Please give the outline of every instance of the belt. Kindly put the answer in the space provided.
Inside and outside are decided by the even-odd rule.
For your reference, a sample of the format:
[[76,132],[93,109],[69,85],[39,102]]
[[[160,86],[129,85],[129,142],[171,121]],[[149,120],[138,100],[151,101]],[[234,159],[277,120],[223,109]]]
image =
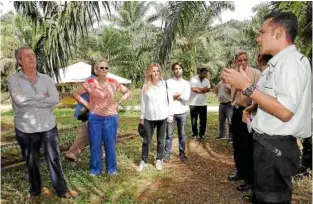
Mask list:
[[226,105],[231,104],[231,102],[227,102],[225,103],[221,103],[219,104]]
[[[253,136],[253,139],[257,141],[268,150],[275,154],[275,155],[279,157],[280,156],[282,155],[281,151],[277,148],[265,140],[264,139],[266,135],[267,134],[260,134],[255,132]],[[274,140],[274,135],[273,138]]]
[[235,105],[232,107],[236,110],[243,110],[247,107]]

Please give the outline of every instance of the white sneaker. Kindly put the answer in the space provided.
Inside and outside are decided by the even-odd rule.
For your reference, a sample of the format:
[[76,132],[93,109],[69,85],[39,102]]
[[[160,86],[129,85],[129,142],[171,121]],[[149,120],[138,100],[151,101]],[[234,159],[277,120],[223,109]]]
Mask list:
[[163,168],[163,162],[160,160],[156,160],[155,162],[155,166],[157,170],[162,170]]
[[136,170],[136,171],[140,172],[144,170],[147,165],[144,161],[141,161],[139,165]]

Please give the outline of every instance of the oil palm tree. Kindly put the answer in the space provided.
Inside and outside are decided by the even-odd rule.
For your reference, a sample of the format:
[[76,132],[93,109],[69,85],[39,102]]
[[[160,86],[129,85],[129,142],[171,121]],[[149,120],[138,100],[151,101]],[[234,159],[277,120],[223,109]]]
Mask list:
[[[17,12],[29,17],[33,23],[33,28],[35,29],[39,28],[42,32],[37,40],[38,42],[34,45],[26,43],[34,49],[37,55],[39,63],[38,70],[46,73],[57,78],[59,77],[59,67],[66,67],[72,54],[72,49],[81,37],[84,37],[88,35],[88,28],[93,25],[95,18],[99,23],[100,17],[100,9],[101,5],[98,1],[82,2],[77,1],[73,2],[42,1],[15,1],[14,6]],[[110,4],[105,0],[102,4],[108,16],[110,13]]]
[[[222,11],[228,9],[234,10],[234,6],[233,2],[221,2],[187,1],[176,1],[174,2],[168,2],[168,6],[169,14],[165,23],[164,32],[161,42],[161,44],[157,60],[163,65],[165,65],[169,58],[170,53],[177,34],[184,35],[189,25],[205,25],[207,29],[212,19],[219,17]],[[196,22],[194,16],[202,16],[202,14],[205,14],[205,18],[199,18],[201,21],[201,23]]]

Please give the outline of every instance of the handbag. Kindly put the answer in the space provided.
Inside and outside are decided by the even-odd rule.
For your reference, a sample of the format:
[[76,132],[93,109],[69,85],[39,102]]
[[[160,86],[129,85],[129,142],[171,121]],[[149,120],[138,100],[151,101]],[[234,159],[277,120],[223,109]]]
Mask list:
[[88,115],[89,111],[88,108],[87,108],[84,106],[80,109],[79,114],[77,117],[77,119],[82,121],[83,122],[84,122],[88,120]]
[[141,137],[142,137],[143,139],[146,134],[145,130],[144,125],[143,125],[140,123],[139,122],[138,128],[138,132]]

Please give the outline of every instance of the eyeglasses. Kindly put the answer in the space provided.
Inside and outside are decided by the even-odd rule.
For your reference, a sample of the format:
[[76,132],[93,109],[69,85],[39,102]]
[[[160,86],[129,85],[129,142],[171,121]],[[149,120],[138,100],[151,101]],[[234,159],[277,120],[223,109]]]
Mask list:
[[249,60],[247,59],[241,59],[236,61],[240,62],[247,62]]
[[108,70],[109,70],[109,67],[98,67],[98,69],[105,70],[103,69]]

